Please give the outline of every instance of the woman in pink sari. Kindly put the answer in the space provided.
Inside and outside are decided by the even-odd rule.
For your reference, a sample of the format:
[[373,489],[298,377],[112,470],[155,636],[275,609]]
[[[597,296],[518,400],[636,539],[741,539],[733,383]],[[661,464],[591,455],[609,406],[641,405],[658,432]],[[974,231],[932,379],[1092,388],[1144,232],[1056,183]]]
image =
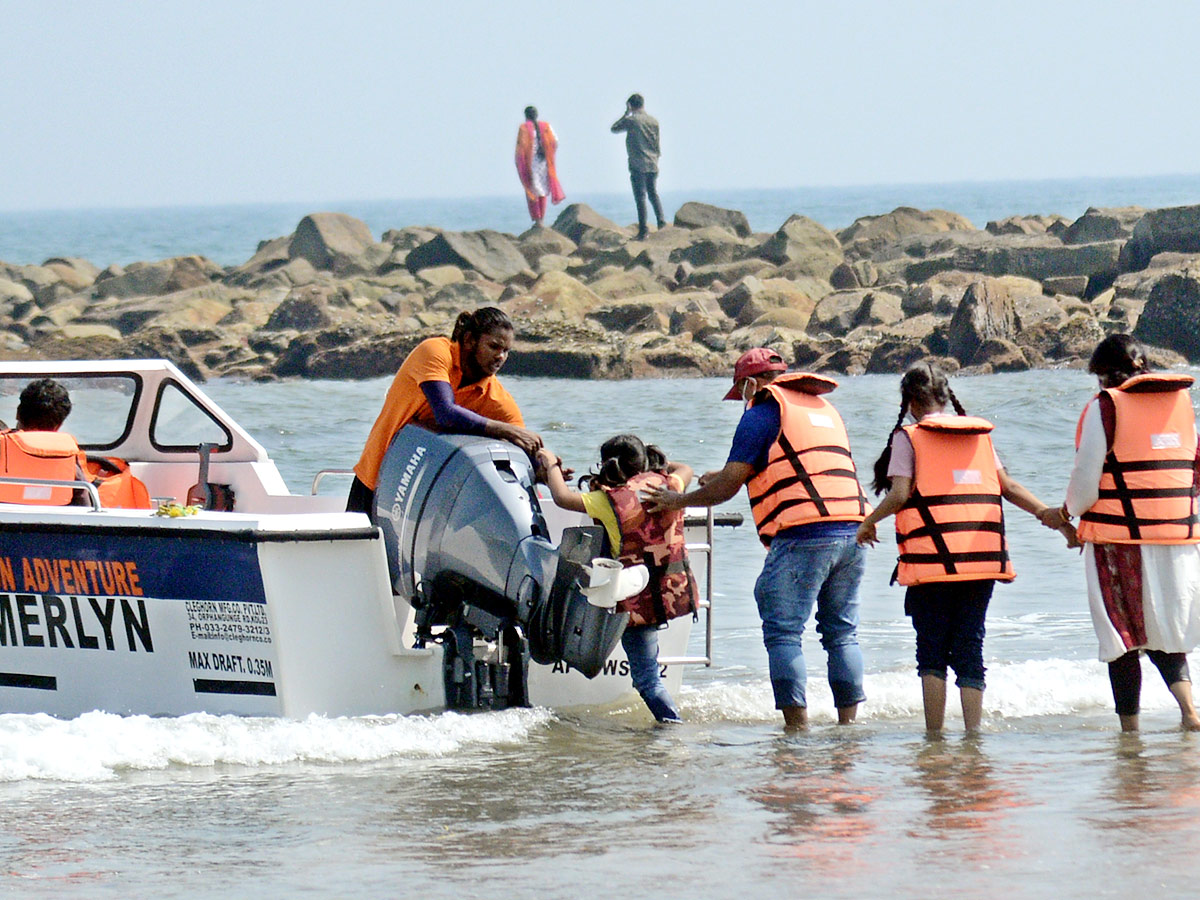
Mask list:
[[516,145],[515,160],[517,170],[526,195],[529,212],[534,223],[540,225],[545,217],[548,199],[558,205],[566,196],[557,178],[555,162],[557,139],[549,123],[538,121],[537,109],[531,105],[525,109],[525,120],[519,128]]

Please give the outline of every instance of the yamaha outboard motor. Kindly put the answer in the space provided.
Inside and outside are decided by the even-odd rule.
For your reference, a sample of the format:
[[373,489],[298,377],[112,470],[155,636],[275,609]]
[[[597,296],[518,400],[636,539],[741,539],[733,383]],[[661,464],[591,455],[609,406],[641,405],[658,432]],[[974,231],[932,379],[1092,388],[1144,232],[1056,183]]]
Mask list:
[[[527,456],[513,444],[481,437],[437,434],[411,424],[397,434],[383,461],[376,490],[374,518],[384,531],[394,592],[407,598],[416,610],[418,645],[430,640],[443,642],[447,705],[458,708],[496,708],[526,704],[527,659],[544,664],[564,661],[590,678],[596,676],[622,635],[628,616],[589,604],[580,587],[586,580],[585,566],[604,553],[604,529],[594,525],[566,529],[559,546],[553,546],[535,494],[533,468]],[[476,658],[477,640],[486,646],[483,658]]]

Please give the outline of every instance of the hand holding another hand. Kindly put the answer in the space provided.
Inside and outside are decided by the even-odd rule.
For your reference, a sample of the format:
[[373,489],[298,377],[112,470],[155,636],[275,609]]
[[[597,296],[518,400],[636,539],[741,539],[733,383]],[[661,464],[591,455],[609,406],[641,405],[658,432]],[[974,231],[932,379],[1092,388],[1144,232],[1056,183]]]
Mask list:
[[1058,507],[1051,507],[1047,506],[1035,515],[1040,523],[1046,527],[1056,530],[1060,529],[1065,525],[1069,525],[1069,518],[1065,516],[1062,508]]

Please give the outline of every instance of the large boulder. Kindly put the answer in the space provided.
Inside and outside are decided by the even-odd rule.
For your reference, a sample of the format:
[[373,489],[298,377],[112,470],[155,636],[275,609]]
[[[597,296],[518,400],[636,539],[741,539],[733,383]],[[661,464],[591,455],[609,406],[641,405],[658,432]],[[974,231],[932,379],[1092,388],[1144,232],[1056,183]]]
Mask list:
[[290,236],[260,241],[254,255],[244,263],[232,269],[225,277],[226,283],[245,286],[258,286],[272,272],[287,265],[293,259],[289,256]]
[[342,213],[320,212],[305,216],[298,225],[288,244],[288,255],[290,259],[305,258],[315,269],[332,271],[338,274],[358,274],[371,271],[392,252],[389,246],[378,261],[372,258],[376,246],[368,226],[360,220]]
[[623,239],[628,238],[628,230],[601,215],[585,204],[575,203],[567,206],[559,215],[552,226],[554,230],[564,235],[578,245],[589,232],[596,231],[608,232]]
[[694,266],[717,265],[732,262],[740,258],[744,254],[745,244],[726,229],[713,226],[709,226],[689,233],[693,239],[685,246],[669,250],[668,260],[672,262],[687,262]]
[[766,277],[775,273],[774,267],[764,260],[754,257],[732,262],[701,266],[693,268],[688,263],[680,264],[681,273],[680,282],[690,287],[702,288],[711,286],[719,282],[725,285],[731,285],[747,275]]
[[334,322],[335,317],[329,309],[331,297],[336,292],[330,287],[309,286],[291,292],[272,312],[265,326],[265,330],[272,331],[294,330],[304,332],[326,328]]
[[91,304],[79,318],[81,322],[111,325],[125,335],[131,335],[151,327],[170,333],[184,327],[210,327],[216,325],[232,312],[236,300],[246,296],[245,290],[220,284],[209,284],[157,296],[111,297]]
[[771,310],[788,308],[796,314],[788,319],[796,329],[803,330],[815,305],[815,300],[794,283],[789,280],[748,276],[743,278],[728,291],[721,295],[718,301],[722,311],[740,326],[747,326]]
[[1074,245],[1065,245],[1053,237],[1007,237],[1001,242],[973,247],[959,247],[954,254],[954,268],[995,276],[1016,275],[1041,281],[1051,277],[1082,276],[1089,278],[1089,290],[1096,291],[1110,285],[1117,275],[1122,241],[1113,241]]
[[1002,235],[1021,234],[1034,235],[1050,233],[1057,235],[1065,232],[1069,225],[1069,221],[1063,216],[1056,214],[1046,215],[1036,214],[1010,216],[1003,219],[988,222],[985,227],[986,232],[995,235]]
[[518,248],[530,266],[536,266],[541,257],[548,255],[568,256],[576,250],[577,244],[565,235],[551,228],[536,224],[518,237]]
[[1135,337],[1146,343],[1181,353],[1193,364],[1200,362],[1200,269],[1190,269],[1165,275],[1154,285],[1133,332]]
[[858,313],[870,291],[859,290],[835,291],[820,299],[815,305],[806,330],[814,336],[823,335],[842,337],[856,326]]
[[224,270],[212,261],[200,256],[184,256],[153,262],[135,262],[126,267],[123,273],[110,278],[96,280],[93,293],[96,298],[116,297],[121,298],[157,296],[207,285],[224,275]]
[[884,215],[861,217],[849,226],[838,232],[837,236],[850,260],[870,257],[886,246],[911,235],[940,233],[954,231],[976,231],[975,226],[967,219],[959,214],[943,210],[920,210],[909,207],[900,207]]
[[434,226],[406,226],[399,229],[390,229],[381,235],[381,242],[392,245],[395,250],[406,252],[426,243],[438,234],[443,232],[442,228]]
[[1137,221],[1121,255],[1121,271],[1134,271],[1146,268],[1153,256],[1166,251],[1185,253],[1200,253],[1200,205],[1194,205],[1153,210],[1148,212]]
[[819,223],[800,215],[792,215],[777,232],[752,251],[750,255],[766,260],[780,266],[787,264],[792,274],[805,274],[828,281],[833,271],[843,260],[842,248],[835,235]]
[[670,324],[672,307],[676,305],[676,300],[670,294],[645,294],[616,302],[609,305],[598,307],[588,314],[587,318],[599,324],[607,330],[628,333],[653,331],[665,333],[670,331]]
[[463,269],[472,269],[490,280],[504,282],[528,270],[528,262],[515,241],[506,235],[490,230],[465,232],[444,232],[407,253],[406,266],[413,274],[426,268],[452,264]]
[[620,299],[645,294],[659,293],[663,287],[646,269],[636,266],[628,270],[613,272],[590,282],[587,286],[600,297],[608,299]]
[[99,268],[87,260],[73,257],[53,257],[44,261],[42,265],[53,271],[59,276],[59,280],[71,290],[76,292],[81,291],[91,286],[100,272]]
[[714,226],[723,228],[742,238],[748,237],[752,232],[745,214],[737,210],[723,208],[699,202],[690,201],[683,204],[675,214],[674,225],[684,228],[696,229]]
[[586,313],[599,306],[603,305],[605,301],[582,283],[563,272],[551,271],[540,275],[526,293],[498,304],[515,320],[530,321],[543,317],[550,321],[579,323]]
[[1141,207],[1132,206],[1128,207],[1106,208],[1089,207],[1083,215],[1070,224],[1062,236],[1063,242],[1069,244],[1087,243],[1125,239],[1130,237],[1137,222],[1148,210]]
[[978,352],[985,342],[995,339],[1014,340],[1020,329],[1020,323],[1013,300],[1007,287],[997,279],[980,279],[968,287],[949,325],[948,340],[948,352],[964,365],[972,365]]

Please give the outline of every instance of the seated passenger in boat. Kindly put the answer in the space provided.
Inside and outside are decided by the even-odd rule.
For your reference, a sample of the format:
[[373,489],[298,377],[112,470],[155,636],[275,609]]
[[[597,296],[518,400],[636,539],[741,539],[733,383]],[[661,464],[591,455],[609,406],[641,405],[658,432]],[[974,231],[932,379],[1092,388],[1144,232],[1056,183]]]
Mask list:
[[[20,394],[16,417],[16,429],[0,433],[0,477],[63,481],[82,479],[81,452],[73,436],[59,430],[72,409],[69,392],[53,379],[45,378],[32,381]],[[63,506],[87,501],[85,496],[69,488],[35,484],[0,484],[0,502]]]
[[524,427],[524,421],[514,399],[496,377],[507,358],[513,341],[514,329],[508,315],[495,307],[483,307],[471,313],[464,312],[459,315],[450,338],[434,337],[421,342],[400,366],[354,471],[355,475],[347,502],[347,511],[373,514],[375,489],[382,460],[395,435],[406,425],[412,422],[437,431],[484,435],[509,441],[533,455],[543,444],[540,436]]

